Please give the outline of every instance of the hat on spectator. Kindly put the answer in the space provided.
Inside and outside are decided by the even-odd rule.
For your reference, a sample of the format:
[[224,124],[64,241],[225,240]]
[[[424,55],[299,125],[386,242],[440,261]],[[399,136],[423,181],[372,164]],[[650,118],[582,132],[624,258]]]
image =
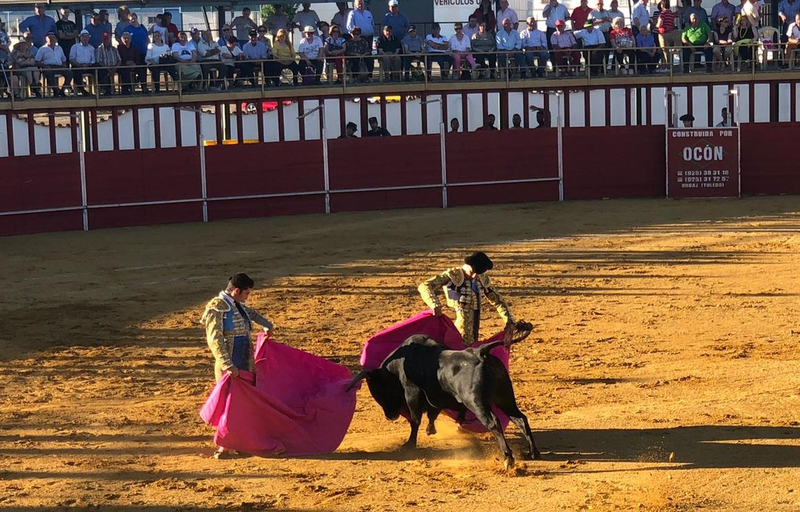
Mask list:
[[687,114],[682,115],[679,119],[681,121],[692,121],[692,123],[695,119],[692,115],[687,113]]
[[81,36],[86,35],[90,35],[89,31],[85,29],[82,29],[79,35]]
[[584,24],[583,27],[586,28],[593,27],[594,25],[592,21],[587,20]]
[[555,23],[556,26],[564,26],[565,24],[563,20],[557,20]]
[[475,273],[482,274],[489,270],[493,269],[493,263],[489,257],[483,252],[474,252],[473,254],[465,258],[465,263],[471,267]]
[[305,26],[303,30],[303,33],[311,33],[315,32],[315,29],[311,26]]
[[391,6],[397,6],[399,5],[398,0],[389,0],[388,5]]
[[417,29],[415,25],[409,25],[408,30],[408,32],[416,31]]

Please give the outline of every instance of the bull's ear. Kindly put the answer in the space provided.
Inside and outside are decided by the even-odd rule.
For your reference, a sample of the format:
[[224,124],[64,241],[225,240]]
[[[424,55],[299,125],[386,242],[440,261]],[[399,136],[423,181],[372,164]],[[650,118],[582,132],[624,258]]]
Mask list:
[[367,377],[367,376],[369,372],[366,370],[362,370],[357,374],[356,374],[346,388],[345,391],[348,392],[360,381]]

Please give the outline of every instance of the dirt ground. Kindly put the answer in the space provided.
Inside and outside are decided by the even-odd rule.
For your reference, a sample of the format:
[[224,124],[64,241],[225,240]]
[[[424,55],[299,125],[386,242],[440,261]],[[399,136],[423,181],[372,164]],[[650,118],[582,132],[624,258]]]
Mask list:
[[[0,238],[0,327],[0,511],[67,510],[138,511],[287,510],[296,511],[503,510],[800,511],[800,325],[797,321],[800,248],[800,201],[796,196],[737,200],[641,200],[555,203],[306,216]],[[473,248],[483,249],[495,259],[494,280],[518,317],[537,323],[535,334],[512,351],[511,370],[521,408],[527,413],[544,458],[504,472],[493,439],[459,432],[450,420],[441,418],[437,436],[420,436],[420,450],[409,455],[396,451],[409,432],[405,421],[387,422],[364,386],[359,393],[356,414],[343,444],[334,454],[296,459],[243,458],[223,461],[212,460],[212,431],[196,414],[213,384],[213,364],[198,323],[202,307],[235,271],[247,271],[258,283],[250,303],[274,321],[278,340],[356,368],[361,345],[369,335],[425,308],[415,291],[418,281],[457,262]],[[486,334],[500,329],[499,316],[486,315]],[[523,445],[513,424],[508,431],[514,449]]]

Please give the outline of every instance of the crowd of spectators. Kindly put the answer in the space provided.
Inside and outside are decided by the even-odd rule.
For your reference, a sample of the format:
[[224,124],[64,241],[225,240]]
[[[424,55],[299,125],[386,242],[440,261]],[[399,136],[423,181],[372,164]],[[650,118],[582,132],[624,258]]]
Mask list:
[[[452,35],[443,34],[439,23],[430,23],[430,33],[422,35],[400,10],[398,0],[388,0],[388,12],[377,22],[362,0],[355,0],[352,11],[344,2],[337,3],[339,10],[329,23],[322,21],[306,2],[291,21],[280,6],[258,26],[247,7],[222,28],[219,36],[209,31],[180,31],[166,11],[149,28],[140,24],[137,14],[123,5],[118,11],[119,22],[112,28],[106,9],[91,13],[89,24],[79,31],[69,9],[62,7],[58,22],[46,14],[44,4],[35,5],[35,14],[19,24],[20,40],[13,45],[0,19],[0,90],[21,100],[27,90],[40,98],[47,87],[53,96],[65,96],[65,89],[77,95],[91,94],[86,87],[94,81],[100,95],[160,92],[168,76],[184,92],[197,89],[215,91],[235,87],[277,87],[283,84],[304,85],[320,84],[323,76],[330,82],[371,82],[377,60],[382,81],[434,80],[434,63],[441,79],[520,79],[577,74],[581,68],[590,75],[607,74],[610,68],[621,74],[647,74],[669,69],[677,56],[685,72],[692,71],[703,57],[707,71],[746,67],[754,62],[758,45],[766,45],[761,28],[761,0],[742,0],[739,6],[720,0],[708,13],[698,0],[683,0],[674,11],[670,0],[660,0],[653,13],[648,0],[638,0],[629,21],[619,9],[618,0],[611,0],[607,10],[602,0],[591,8],[585,0],[571,12],[557,0],[549,0],[543,11],[545,31],[540,30],[534,16],[521,21],[507,0],[501,0],[495,12],[492,0],[483,0],[464,24],[455,22]],[[800,37],[800,0],[781,0],[779,42],[786,44],[781,67],[793,67]],[[303,33],[296,50],[290,36],[296,28]]]

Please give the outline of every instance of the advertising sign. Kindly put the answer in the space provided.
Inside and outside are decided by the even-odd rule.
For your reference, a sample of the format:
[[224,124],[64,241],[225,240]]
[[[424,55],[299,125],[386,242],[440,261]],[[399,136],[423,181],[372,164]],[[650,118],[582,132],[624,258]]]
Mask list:
[[667,130],[667,196],[672,198],[691,197],[740,197],[739,130],[736,126],[723,128],[672,128]]
[[[434,0],[434,21],[446,23],[460,21],[466,25],[469,17],[480,5],[480,0]],[[450,30],[449,34],[453,34]]]

